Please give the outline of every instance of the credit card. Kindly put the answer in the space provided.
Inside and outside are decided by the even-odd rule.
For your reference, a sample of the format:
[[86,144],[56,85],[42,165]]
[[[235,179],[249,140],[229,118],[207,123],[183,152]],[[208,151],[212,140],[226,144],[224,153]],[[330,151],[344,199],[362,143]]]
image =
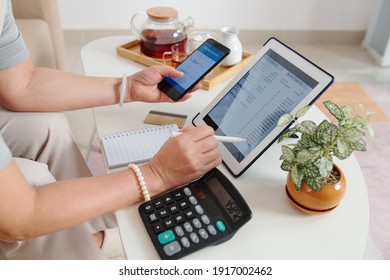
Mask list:
[[151,110],[145,118],[143,123],[152,124],[162,125],[171,124],[177,124],[178,127],[181,128],[184,126],[188,116],[186,115],[164,112],[159,111]]

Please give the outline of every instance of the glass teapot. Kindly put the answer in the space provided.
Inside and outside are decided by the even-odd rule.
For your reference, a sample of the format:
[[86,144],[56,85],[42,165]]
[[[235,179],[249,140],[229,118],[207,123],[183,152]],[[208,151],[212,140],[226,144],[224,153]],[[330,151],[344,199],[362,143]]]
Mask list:
[[[155,7],[147,10],[147,13],[138,13],[134,14],[131,20],[131,29],[133,34],[137,35],[140,41],[140,47],[141,53],[147,56],[162,59],[163,53],[171,50],[171,46],[177,43],[187,43],[187,29],[193,26],[194,22],[191,16],[182,21],[179,21],[177,16],[178,14],[176,9],[168,7]],[[141,15],[144,19],[143,23],[139,26]]]

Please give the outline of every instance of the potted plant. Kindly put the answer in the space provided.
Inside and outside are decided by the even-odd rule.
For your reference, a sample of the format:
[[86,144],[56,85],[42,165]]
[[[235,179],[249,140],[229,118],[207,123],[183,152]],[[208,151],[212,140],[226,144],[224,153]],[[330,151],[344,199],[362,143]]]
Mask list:
[[306,212],[313,213],[325,213],[330,211],[338,205],[344,195],[346,187],[346,182],[345,177],[342,171],[333,161],[334,157],[342,160],[347,158],[351,155],[353,151],[366,151],[365,135],[367,130],[373,137],[373,131],[368,122],[369,117],[372,113],[367,111],[363,117],[354,114],[353,108],[347,105],[341,107],[330,101],[325,101],[324,104],[327,109],[336,119],[338,123],[337,125],[327,120],[323,120],[319,125],[310,120],[298,121],[308,110],[311,106],[306,106],[302,108],[293,116],[290,114],[285,114],[279,119],[278,126],[284,126],[294,121],[294,125],[287,129],[278,140],[278,143],[293,135],[299,135],[296,144],[282,145],[282,154],[280,158],[282,160],[281,169],[288,172],[286,191],[288,197],[291,202],[300,209]]

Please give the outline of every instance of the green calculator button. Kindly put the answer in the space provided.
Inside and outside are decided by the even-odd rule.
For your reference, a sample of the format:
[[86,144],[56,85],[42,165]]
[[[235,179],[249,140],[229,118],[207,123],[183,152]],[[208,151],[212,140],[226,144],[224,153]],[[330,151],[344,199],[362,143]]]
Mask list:
[[222,222],[224,221],[220,221],[220,220],[216,222],[216,226],[219,231],[222,232],[226,231],[226,227],[224,223]]
[[158,235],[158,239],[160,243],[161,244],[163,245],[168,243],[174,240],[175,238],[175,236],[172,230],[168,230],[163,232]]

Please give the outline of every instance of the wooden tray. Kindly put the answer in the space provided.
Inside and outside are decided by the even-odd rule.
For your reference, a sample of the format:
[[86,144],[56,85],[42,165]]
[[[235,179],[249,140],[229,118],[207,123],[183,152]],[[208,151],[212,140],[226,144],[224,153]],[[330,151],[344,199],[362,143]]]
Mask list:
[[[215,68],[205,77],[201,81],[203,89],[208,90],[218,85],[228,78],[239,72],[250,60],[254,56],[247,52],[243,52],[242,61],[239,63],[230,67],[226,67],[219,65]],[[168,64],[164,63],[162,59],[156,59],[143,55],[140,51],[140,40],[135,40],[117,47],[116,49],[117,55],[122,56],[126,58],[141,64],[148,66],[158,65],[173,66]]]

